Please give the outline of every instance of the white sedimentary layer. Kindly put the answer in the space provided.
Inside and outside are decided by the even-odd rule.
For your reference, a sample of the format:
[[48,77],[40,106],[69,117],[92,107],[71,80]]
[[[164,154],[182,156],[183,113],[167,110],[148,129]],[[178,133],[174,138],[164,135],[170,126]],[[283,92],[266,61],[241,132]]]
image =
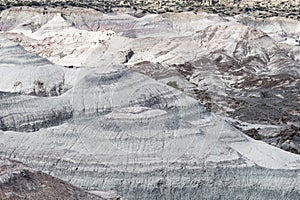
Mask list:
[[1,75],[0,84],[0,90],[7,92],[12,92],[28,94],[35,94],[45,96],[49,96],[58,95],[62,93],[64,89],[64,71],[62,67],[55,65],[51,63],[47,60],[40,57],[37,57],[33,54],[26,52],[23,48],[16,44],[7,40],[0,39],[0,44],[0,71]]

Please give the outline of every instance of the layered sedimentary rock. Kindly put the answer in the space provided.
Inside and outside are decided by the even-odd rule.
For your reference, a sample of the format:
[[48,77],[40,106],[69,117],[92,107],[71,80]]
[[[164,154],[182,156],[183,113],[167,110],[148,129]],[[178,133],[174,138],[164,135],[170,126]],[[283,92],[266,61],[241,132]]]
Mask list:
[[[1,93],[0,116],[5,121],[0,124],[11,124],[9,131],[1,126],[0,154],[5,157],[13,158],[42,171],[88,190],[113,190],[130,199],[176,199],[223,198],[238,199],[246,197],[250,199],[297,199],[300,191],[299,185],[300,157],[250,138],[228,124],[220,117],[209,112],[196,100],[182,92],[139,73],[131,71],[123,65],[103,65],[97,68],[69,68],[63,72],[70,80],[70,88],[62,94],[52,97],[29,96],[25,94],[9,93]],[[60,108],[68,108],[68,110],[63,110],[59,116],[67,115],[69,109],[72,114],[55,124],[53,118],[48,118]],[[2,52],[10,47],[11,41],[2,40]],[[35,129],[17,129],[23,124],[34,124]],[[27,65],[19,65],[23,70],[32,69]],[[20,74],[13,74],[14,78],[21,78]],[[44,122],[42,126],[37,122],[37,118]],[[36,55],[27,61],[39,59]],[[39,73],[42,69],[36,68],[34,73]],[[56,66],[61,70],[66,67]],[[15,44],[15,48],[23,49]],[[9,68],[12,73],[15,68]]]
[[[124,12],[105,14],[88,9],[84,10],[67,8],[63,11],[57,9],[23,8],[10,9],[1,13],[0,23],[3,31],[1,35],[19,42],[27,50],[38,54],[56,63],[70,68],[83,67],[104,69],[111,65],[125,65],[130,68],[181,90],[204,103],[209,109],[223,114],[233,124],[255,139],[263,140],[273,145],[295,153],[299,153],[299,87],[299,48],[300,26],[299,21],[278,17],[263,19],[258,19],[244,15],[240,15],[233,17],[225,17],[204,13],[171,13],[159,15],[151,14],[138,18]],[[74,81],[71,75],[67,75],[59,86],[61,93],[70,88]],[[12,91],[15,79],[6,91]],[[67,68],[63,71],[75,71]]]
[[23,48],[16,44],[7,40],[0,39],[0,49],[1,53],[0,62],[0,72],[4,77],[0,81],[0,90],[4,92],[12,92],[24,94],[32,94],[40,96],[56,96],[62,94],[66,88],[64,86],[64,72],[62,68],[49,62],[49,61],[40,57],[37,57],[33,54],[26,52]]

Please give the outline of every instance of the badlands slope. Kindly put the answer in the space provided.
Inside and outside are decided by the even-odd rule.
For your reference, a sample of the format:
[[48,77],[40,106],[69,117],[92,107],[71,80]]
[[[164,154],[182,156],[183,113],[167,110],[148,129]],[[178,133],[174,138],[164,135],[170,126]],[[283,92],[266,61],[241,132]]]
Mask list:
[[[221,118],[210,113],[197,101],[181,92],[140,74],[123,67],[110,66],[104,69],[69,69],[65,71],[65,76],[75,76],[73,71],[80,70],[71,88],[62,95],[51,97],[41,97],[12,93],[1,93],[1,155],[21,161],[31,166],[83,188],[90,190],[114,190],[131,199],[154,199],[158,198],[179,199],[217,198],[221,196],[236,199],[246,195],[250,198],[259,198],[263,199],[267,197],[297,199],[300,189],[298,184],[299,180],[300,157],[252,139],[246,136],[225,122]],[[8,50],[11,42],[7,40],[1,40],[1,49]],[[56,111],[59,107],[72,109],[72,115],[68,115],[68,110]],[[57,126],[55,115],[62,117]],[[33,73],[43,73],[38,67]],[[15,74],[16,80],[21,77]],[[23,48],[15,44],[15,48]],[[24,71],[28,67],[23,65]],[[28,57],[28,62],[33,58]]]
[[19,162],[14,161],[7,159],[0,159],[0,198],[3,200],[10,200],[33,199],[43,199],[47,200],[60,199],[74,199],[94,200],[98,199],[100,200],[104,200],[104,198],[88,193],[81,189],[75,187],[56,178],[50,176],[39,171],[33,170]]
[[[18,8],[1,12],[0,69],[2,78],[0,84],[0,156],[14,159],[87,190],[102,191],[112,190],[129,199],[297,199],[300,194],[300,156],[246,136],[223,119],[230,120],[238,126],[256,126],[268,133],[275,134],[274,130],[289,129],[290,123],[296,126],[299,119],[297,114],[299,83],[299,60],[297,52],[297,30],[281,26],[269,28],[266,21],[257,24],[245,16],[228,18],[202,13],[196,15],[191,13],[153,15],[137,18],[121,12],[108,15],[89,10],[69,9],[63,10]],[[274,102],[286,109],[290,108],[292,113],[284,120],[274,119],[269,104]],[[270,112],[268,121],[263,117],[255,117],[259,108],[262,113]],[[280,143],[287,142],[297,144],[297,133]],[[208,112],[207,108],[219,113],[219,115]],[[272,19],[280,24],[284,19]],[[198,101],[206,102],[206,108]]]
[[[54,63],[68,67],[101,68],[111,65],[123,65],[165,83],[173,84],[186,93],[201,101],[206,107],[215,112],[221,113],[232,124],[242,130],[253,138],[263,140],[268,143],[294,153],[300,153],[299,75],[300,42],[300,21],[278,17],[263,19],[257,19],[244,15],[240,15],[233,17],[222,17],[217,15],[202,13],[170,13],[159,15],[150,14],[138,19],[121,9],[112,14],[105,14],[91,10],[82,10],[78,8],[57,9],[27,8],[22,7],[6,10],[1,13],[0,26],[4,37],[9,38],[21,44],[27,50],[48,59]],[[57,93],[61,92],[67,87],[62,87],[61,80],[55,80]]]

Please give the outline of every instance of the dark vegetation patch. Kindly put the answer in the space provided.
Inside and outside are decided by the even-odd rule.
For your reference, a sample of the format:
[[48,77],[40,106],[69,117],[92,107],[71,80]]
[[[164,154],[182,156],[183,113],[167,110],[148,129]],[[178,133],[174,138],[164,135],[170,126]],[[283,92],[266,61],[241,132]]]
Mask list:
[[167,85],[172,87],[178,89],[178,86],[176,81],[170,81],[166,83],[168,84]]
[[202,11],[219,14],[221,15],[232,16],[240,14],[246,14],[262,18],[278,16],[296,19],[300,20],[299,12],[300,8],[291,5],[287,3],[282,4],[278,5],[268,5],[268,6],[258,3],[257,3],[252,6],[243,6],[236,2],[234,6],[219,4],[217,2],[213,2],[213,5],[209,5],[209,6],[202,4],[202,1],[190,1],[189,3],[181,2],[176,2],[176,4],[166,4],[166,2],[162,2],[160,6],[154,5],[155,1],[153,3],[153,7],[151,2],[146,3],[143,1],[139,2],[133,1],[124,1],[128,4],[122,4],[121,1],[113,1],[107,0],[101,1],[91,0],[81,1],[67,1],[63,2],[57,1],[41,1],[43,2],[35,1],[19,1],[13,2],[9,1],[4,5],[0,5],[0,11],[6,9],[13,7],[27,6],[32,7],[60,7],[64,8],[71,7],[78,7],[94,9],[94,10],[107,13],[113,12],[113,8],[129,8],[135,11],[135,14],[132,16],[141,17],[146,13],[150,13],[159,14],[170,12],[178,12],[191,11],[195,13]]

